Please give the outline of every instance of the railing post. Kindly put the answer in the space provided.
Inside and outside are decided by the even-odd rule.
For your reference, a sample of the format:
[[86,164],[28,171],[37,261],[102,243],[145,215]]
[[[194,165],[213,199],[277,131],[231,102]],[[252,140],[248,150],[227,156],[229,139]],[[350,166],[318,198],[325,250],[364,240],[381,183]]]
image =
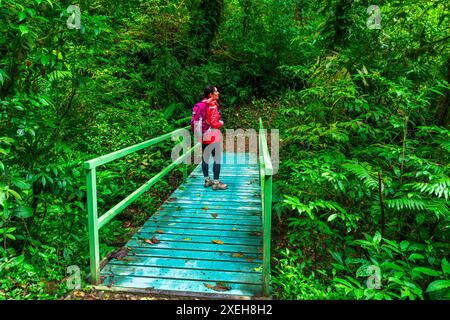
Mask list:
[[91,283],[95,285],[99,284],[100,280],[100,264],[99,241],[98,219],[97,202],[96,177],[96,171],[95,166],[94,168],[88,169],[86,177],[87,187],[87,198],[88,220],[89,245],[90,259],[90,265]]
[[271,218],[272,196],[272,176],[268,176],[264,175],[264,196],[263,203],[264,201],[263,226],[263,278],[263,292],[264,296],[271,296],[271,268],[270,264],[271,248]]

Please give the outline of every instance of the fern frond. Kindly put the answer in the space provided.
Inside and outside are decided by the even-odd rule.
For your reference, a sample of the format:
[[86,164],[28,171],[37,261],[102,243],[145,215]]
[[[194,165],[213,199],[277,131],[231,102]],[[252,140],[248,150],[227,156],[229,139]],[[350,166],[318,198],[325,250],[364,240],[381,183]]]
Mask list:
[[48,78],[52,81],[61,80],[72,78],[72,73],[69,71],[62,71],[56,70],[48,74]]
[[[346,163],[341,166],[351,172],[357,176],[359,180],[363,181],[364,185],[368,188],[375,190],[378,189],[379,185],[378,180],[371,175],[373,174],[366,169],[366,168],[359,164],[353,163]],[[384,188],[383,184],[381,188]]]
[[447,201],[448,200],[450,193],[450,179],[446,177],[445,177],[433,183],[415,183],[411,184],[414,190],[418,190],[423,193],[427,193],[429,195],[433,195],[440,198],[444,197]]
[[427,211],[435,214],[437,218],[443,217],[445,219],[450,219],[450,214],[449,203],[445,200],[439,199],[435,199],[433,200],[429,200],[425,202],[426,209]]
[[392,208],[398,210],[398,211],[406,209],[413,211],[426,211],[434,214],[438,218],[442,217],[446,219],[450,218],[450,211],[448,207],[448,201],[440,199],[427,200],[406,198],[398,198],[396,199],[389,199],[385,200],[385,203],[388,208]]
[[439,140],[435,141],[440,145],[441,148],[448,152],[450,152],[450,140]]
[[399,198],[395,199],[387,199],[384,201],[387,207],[389,208],[393,208],[399,211],[401,210],[408,209],[414,211],[425,210],[425,205],[423,200],[406,198]]

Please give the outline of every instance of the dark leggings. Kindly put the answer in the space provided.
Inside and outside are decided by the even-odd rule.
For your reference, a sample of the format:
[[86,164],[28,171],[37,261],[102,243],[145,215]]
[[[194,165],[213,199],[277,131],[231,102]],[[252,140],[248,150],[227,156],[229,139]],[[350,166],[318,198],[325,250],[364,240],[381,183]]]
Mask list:
[[214,159],[213,170],[214,181],[219,179],[220,171],[221,166],[220,166],[222,150],[221,149],[221,144],[219,141],[218,143],[208,144],[202,144],[202,169],[204,177],[208,177],[209,175],[209,167],[208,162],[209,164],[210,156],[212,155]]

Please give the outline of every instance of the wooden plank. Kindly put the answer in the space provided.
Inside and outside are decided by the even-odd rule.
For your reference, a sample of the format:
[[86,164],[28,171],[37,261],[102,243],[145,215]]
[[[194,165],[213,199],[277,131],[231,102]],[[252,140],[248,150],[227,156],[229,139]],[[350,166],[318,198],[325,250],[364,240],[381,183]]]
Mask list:
[[139,266],[130,265],[126,266],[109,264],[101,271],[101,275],[115,275],[154,278],[189,280],[196,280],[216,282],[229,282],[249,284],[261,284],[261,273],[257,273],[224,271],[219,272],[212,270],[196,270],[180,268],[167,268],[161,267]]
[[228,217],[237,219],[241,218],[245,218],[250,216],[254,217],[258,217],[259,220],[261,220],[261,213],[255,210],[250,211],[248,210],[241,210],[234,208],[228,208],[208,209],[207,210],[201,209],[192,209],[185,207],[179,206],[181,207],[163,207],[154,214],[154,218],[165,214],[170,215],[174,213],[178,213],[178,215],[194,215],[200,218],[202,215],[209,216],[214,213],[219,214],[220,212],[220,217],[224,218]]
[[180,203],[180,204],[168,202],[160,207],[164,208],[181,208],[178,210],[182,210],[184,208],[197,209],[201,209],[207,206],[208,208],[204,210],[210,210],[227,209],[239,211],[254,211],[261,210],[259,205],[236,205],[219,202],[196,203],[189,204],[185,203]]
[[[216,196],[220,197],[228,193],[224,192],[215,192],[211,187],[205,187],[201,184],[196,186],[190,186],[190,188],[177,189],[172,195],[178,194],[185,195],[192,194],[196,194],[200,193],[201,196],[209,197]],[[261,193],[259,187],[258,190],[236,190],[233,192],[229,192],[228,195],[234,195],[239,197],[248,196],[252,196],[257,199],[261,197]],[[226,189],[229,190],[231,189]]]
[[156,289],[157,291],[161,290],[183,292],[206,293],[217,293],[240,296],[261,296],[262,288],[260,284],[255,284],[227,283],[225,284],[231,289],[223,292],[218,292],[206,287],[205,283],[213,287],[216,283],[202,280],[198,281],[186,280],[160,279],[141,277],[117,276],[112,277],[110,276],[106,276],[103,282],[105,286],[113,285],[115,287],[127,288],[127,287],[144,289],[148,292]]
[[162,221],[157,224],[152,220],[148,220],[144,225],[143,228],[157,228],[155,229],[164,228],[166,229],[171,228],[175,229],[178,228],[182,228],[188,230],[192,230],[195,232],[203,232],[207,230],[221,230],[225,231],[229,230],[233,231],[233,228],[239,229],[241,231],[255,231],[262,232],[262,226],[254,226],[250,225],[250,226],[241,225],[238,223],[234,224],[220,225],[211,224],[205,225],[197,224],[193,224],[190,222],[176,222],[176,223],[169,221]]
[[176,208],[170,208],[166,207],[154,214],[153,220],[158,220],[170,218],[176,216],[181,217],[204,218],[210,218],[223,221],[228,219],[233,220],[252,220],[261,221],[261,215],[256,211],[241,211],[233,209],[227,208],[226,210],[222,209],[213,210],[213,209],[204,210],[200,209],[189,209],[184,207],[180,210]]
[[255,262],[249,263],[249,262],[223,261],[207,260],[189,259],[185,259],[169,257],[165,257],[161,258],[155,257],[140,256],[136,255],[137,256],[128,256],[120,260],[113,259],[109,263],[109,265],[152,267],[177,268],[181,268],[195,270],[213,270],[217,272],[225,271],[242,272],[260,274],[261,262]]
[[197,243],[190,241],[163,241],[157,244],[151,245],[139,240],[131,239],[126,246],[131,247],[163,248],[166,249],[177,249],[197,251],[210,251],[234,253],[239,252],[245,254],[249,253],[260,254],[262,253],[262,246],[244,245],[239,245],[224,243],[225,244],[204,243]]
[[132,251],[128,254],[133,256],[135,252],[137,256],[155,257],[172,258],[194,259],[201,260],[205,260],[226,261],[242,263],[253,263],[253,262],[261,264],[263,258],[261,253],[245,253],[237,252],[195,251],[179,249],[173,248],[169,249],[150,247],[152,248],[136,247],[132,247]]
[[167,206],[163,207],[155,213],[151,219],[156,220],[166,220],[172,216],[200,218],[211,218],[213,215],[218,217],[216,219],[226,220],[228,218],[232,220],[235,219],[249,219],[261,221],[261,216],[255,209],[237,208],[230,207],[226,208],[212,208],[208,207],[207,209],[197,208],[192,209],[182,204],[179,206]]
[[220,236],[240,238],[245,238],[252,237],[256,238],[261,239],[262,235],[261,231],[242,231],[237,228],[234,230],[212,230],[207,228],[205,229],[188,229],[178,228],[175,226],[170,226],[170,228],[157,228],[156,225],[153,227],[144,227],[139,230],[139,233],[150,233],[156,236],[157,235],[162,233],[156,231],[156,230],[164,232],[164,234],[172,234],[188,236],[201,234],[205,236]]
[[260,204],[261,200],[260,199],[250,195],[237,195],[213,193],[193,193],[189,194],[184,192],[174,192],[168,200],[170,201],[172,200],[178,203],[186,203],[199,202],[203,203],[212,201],[214,203],[218,201],[222,202],[241,203],[253,203]]
[[202,218],[192,217],[194,218],[179,216],[172,216],[165,219],[158,217],[156,223],[160,222],[169,221],[176,223],[179,222],[189,222],[193,224],[197,224],[214,225],[233,225],[237,224],[242,225],[253,226],[258,228],[261,226],[261,222],[254,221],[250,220],[236,219],[230,219],[226,221],[214,219],[213,217],[209,218]]
[[155,236],[160,241],[168,241],[166,240],[175,241],[189,241],[199,243],[211,243],[215,240],[219,240],[225,243],[229,244],[233,244],[255,246],[262,246],[262,239],[254,237],[253,238],[249,237],[241,238],[231,237],[223,235],[217,236],[195,235],[185,236],[187,235],[170,234],[166,233],[162,234],[156,234],[152,232],[143,232],[141,231],[133,236],[132,239],[144,240],[141,238],[149,239]]

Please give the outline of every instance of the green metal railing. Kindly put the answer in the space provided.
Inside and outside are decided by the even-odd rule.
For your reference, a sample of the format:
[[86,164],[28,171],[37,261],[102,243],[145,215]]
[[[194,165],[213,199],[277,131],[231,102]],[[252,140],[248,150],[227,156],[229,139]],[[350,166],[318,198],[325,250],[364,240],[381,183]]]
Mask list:
[[[183,146],[183,154],[173,162],[116,205],[98,218],[96,178],[96,168],[101,165],[105,164],[161,142],[169,139],[174,136],[182,137],[188,127],[185,127],[146,141],[88,161],[84,162],[84,167],[86,170],[87,194],[88,224],[89,239],[91,284],[99,284],[100,280],[100,263],[99,240],[99,230],[109,222],[135,200],[152,186],[163,178],[169,172],[179,164],[201,144],[198,143],[188,150]],[[187,180],[187,164],[185,163],[183,167],[183,178]]]
[[265,131],[263,127],[262,119],[260,117],[259,122],[259,133],[258,137],[259,147],[259,153],[258,158],[260,173],[260,179],[262,202],[262,213],[263,235],[263,267],[262,271],[263,289],[263,296],[270,296],[271,294],[270,248],[271,242],[271,221],[272,199],[272,181],[273,169],[266,138]]

